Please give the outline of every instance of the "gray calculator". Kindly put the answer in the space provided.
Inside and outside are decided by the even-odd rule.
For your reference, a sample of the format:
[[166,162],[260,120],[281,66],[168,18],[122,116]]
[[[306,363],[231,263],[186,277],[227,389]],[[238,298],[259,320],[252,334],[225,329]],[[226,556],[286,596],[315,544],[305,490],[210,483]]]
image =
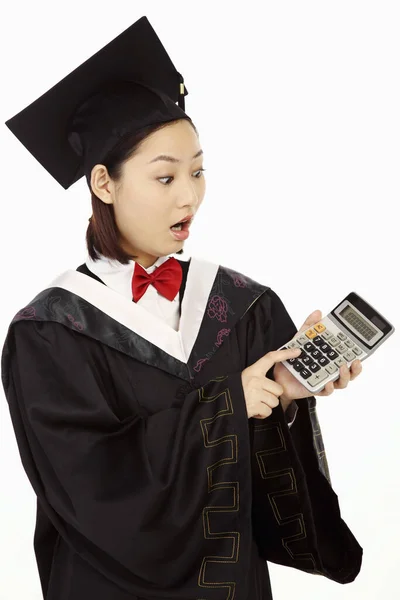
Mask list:
[[349,367],[354,360],[358,359],[362,361],[373,353],[396,329],[369,304],[355,292],[352,292],[343,300],[326,316],[311,328],[297,335],[289,342],[277,349],[300,348],[303,352],[297,357],[281,362],[312,394],[318,393],[323,390],[326,384],[339,378],[340,365],[345,364]]

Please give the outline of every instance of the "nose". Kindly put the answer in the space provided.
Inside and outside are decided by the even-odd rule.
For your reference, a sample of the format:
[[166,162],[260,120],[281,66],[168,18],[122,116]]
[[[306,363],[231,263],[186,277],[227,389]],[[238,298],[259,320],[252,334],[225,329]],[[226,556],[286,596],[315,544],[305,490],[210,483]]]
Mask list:
[[181,189],[179,195],[178,205],[180,208],[189,207],[194,213],[201,203],[203,199],[205,191],[205,186],[200,190],[198,186],[197,187],[195,183],[189,182],[184,189]]

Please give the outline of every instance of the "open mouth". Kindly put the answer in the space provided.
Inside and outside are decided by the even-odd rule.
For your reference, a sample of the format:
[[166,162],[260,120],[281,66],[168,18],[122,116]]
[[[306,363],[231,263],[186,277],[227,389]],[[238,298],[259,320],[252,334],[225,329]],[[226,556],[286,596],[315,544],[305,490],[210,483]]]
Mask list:
[[175,231],[187,231],[191,223],[192,219],[193,218],[189,218],[189,219],[179,222],[169,228],[172,230]]

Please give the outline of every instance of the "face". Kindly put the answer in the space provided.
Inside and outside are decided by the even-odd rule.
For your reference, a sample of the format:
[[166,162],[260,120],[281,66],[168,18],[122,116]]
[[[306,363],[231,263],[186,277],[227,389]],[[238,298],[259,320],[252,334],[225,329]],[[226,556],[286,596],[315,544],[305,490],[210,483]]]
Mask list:
[[[151,266],[158,257],[175,253],[183,248],[184,240],[177,239],[170,227],[198,211],[205,194],[205,179],[202,171],[203,155],[196,156],[201,150],[196,132],[186,120],[180,120],[153,133],[143,141],[137,153],[123,164],[121,177],[117,182],[110,179],[104,165],[96,165],[92,171],[92,189],[101,200],[114,205],[115,218],[121,237],[121,247],[130,254],[137,256],[135,260],[145,268]],[[156,159],[162,154],[164,159]]]

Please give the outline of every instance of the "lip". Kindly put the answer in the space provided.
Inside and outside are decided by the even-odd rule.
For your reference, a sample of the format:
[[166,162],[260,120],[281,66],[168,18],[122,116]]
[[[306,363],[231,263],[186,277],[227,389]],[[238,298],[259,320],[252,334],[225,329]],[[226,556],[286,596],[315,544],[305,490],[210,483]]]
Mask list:
[[182,241],[187,240],[190,234],[189,229],[190,224],[187,222],[181,227],[183,228],[179,231],[175,231],[171,229],[170,230],[171,235],[173,236],[175,240]]
[[187,239],[188,239],[189,235],[190,235],[189,228],[191,224],[194,217],[194,214],[190,214],[180,221],[179,222],[179,223],[183,223],[180,231],[175,231],[170,228],[170,232],[174,239],[179,241],[183,241]]
[[177,223],[182,223],[186,224],[190,221],[191,222],[193,220],[194,216],[195,215],[191,213],[187,215],[187,216],[171,225],[171,227]]

